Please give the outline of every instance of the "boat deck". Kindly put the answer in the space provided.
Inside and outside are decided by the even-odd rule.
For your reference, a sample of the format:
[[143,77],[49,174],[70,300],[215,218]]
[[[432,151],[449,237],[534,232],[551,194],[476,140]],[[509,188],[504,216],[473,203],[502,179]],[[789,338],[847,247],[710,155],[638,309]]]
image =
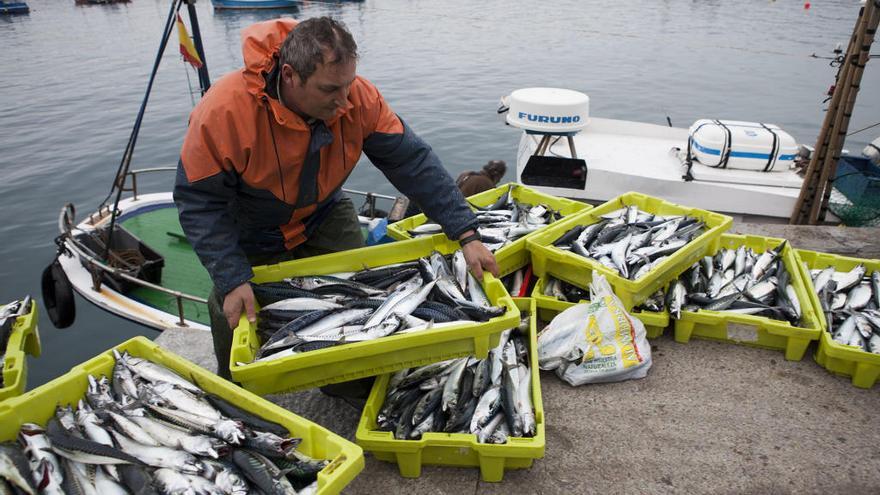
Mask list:
[[[577,156],[586,161],[588,171],[585,189],[538,186],[540,191],[559,196],[603,202],[629,191],[638,191],[676,203],[718,212],[785,218],[789,217],[800,191],[802,180],[794,170],[778,170],[771,173],[750,170],[720,169],[694,162],[691,173],[695,180],[684,181],[685,168],[673,148],[686,152],[688,129],[610,119],[592,118],[590,124],[574,138]],[[539,136],[527,135],[521,140],[517,162],[517,177],[520,182],[524,165],[537,146]],[[549,149],[548,155],[566,158],[572,156],[566,139],[558,139]]]
[[[133,234],[164,257],[165,263],[162,273],[161,285],[166,288],[190,294],[198,297],[207,298],[212,288],[212,282],[207,272],[198,259],[184,235],[178,219],[178,212],[172,203],[166,206],[132,216],[123,220],[122,225]],[[168,295],[149,288],[140,287],[132,291],[129,295],[143,303],[171,314],[177,314],[178,309],[176,299]],[[187,300],[183,302],[186,318],[208,325],[210,321],[206,305]]]

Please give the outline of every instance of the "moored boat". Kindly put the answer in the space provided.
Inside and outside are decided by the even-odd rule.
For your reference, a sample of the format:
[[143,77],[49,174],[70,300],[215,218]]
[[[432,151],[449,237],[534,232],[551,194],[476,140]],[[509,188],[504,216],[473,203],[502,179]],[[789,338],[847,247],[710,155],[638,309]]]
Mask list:
[[[106,311],[156,330],[184,327],[209,331],[210,321],[207,308],[207,300],[213,285],[211,280],[183,233],[171,191],[139,195],[135,185],[132,196],[121,200],[118,205],[111,250],[104,250],[111,220],[110,207],[103,207],[74,225],[74,209],[69,205],[64,208],[59,218],[60,231],[58,263],[72,289],[90,303]],[[388,196],[347,191],[351,195],[366,195],[365,205],[359,218],[365,238],[369,238],[371,227],[383,212],[375,208],[375,199],[395,199]],[[176,170],[170,167],[130,171],[129,177],[134,178],[143,173]],[[63,313],[72,309],[56,308]]]
[[215,9],[276,9],[297,7],[298,0],[211,0]]
[[0,0],[0,14],[24,14],[29,13],[29,7],[26,2],[7,2]]
[[[789,218],[794,207],[803,181],[796,168],[798,148],[791,137],[776,126],[756,123],[705,120],[688,129],[644,123],[593,117],[589,115],[589,98],[581,93],[572,100],[572,91],[549,88],[531,88],[512,93],[509,99],[508,124],[523,129],[517,156],[517,181],[549,194],[589,201],[604,202],[626,191],[637,191],[673,202],[730,214],[761,217],[765,220]],[[694,132],[703,132],[705,122],[723,132],[721,142],[701,145],[694,138]]]

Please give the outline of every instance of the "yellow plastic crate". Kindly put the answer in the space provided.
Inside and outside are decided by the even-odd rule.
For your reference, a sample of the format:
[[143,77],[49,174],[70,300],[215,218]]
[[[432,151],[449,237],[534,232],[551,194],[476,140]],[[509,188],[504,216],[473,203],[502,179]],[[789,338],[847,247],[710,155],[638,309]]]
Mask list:
[[[762,348],[784,350],[786,360],[797,361],[802,358],[810,342],[819,339],[822,329],[819,315],[813,308],[794,248],[787,243],[782,252],[782,259],[801,305],[803,327],[796,327],[787,322],[759,316],[738,314],[728,312],[701,310],[697,312],[682,311],[680,319],[675,320],[675,341],[686,344],[692,337],[731,342]],[[784,241],[782,239],[758,236],[723,234],[704,254],[713,255],[722,248],[735,249],[743,245],[759,253],[775,248]]]
[[4,386],[0,390],[0,401],[20,395],[26,389],[27,375],[27,363],[25,353],[39,358],[41,351],[41,345],[37,325],[38,315],[37,302],[32,300],[30,312],[17,318],[15,322],[7,344],[4,366],[2,370]]
[[532,398],[537,427],[535,436],[530,438],[509,437],[507,443],[502,445],[479,443],[474,434],[425,433],[420,440],[396,440],[391,432],[377,431],[376,417],[384,402],[390,374],[379,377],[373,387],[362,414],[356,434],[356,442],[366,450],[372,452],[377,459],[392,462],[397,462],[401,476],[409,478],[420,477],[422,465],[436,465],[474,467],[479,466],[483,482],[498,482],[502,480],[506,469],[529,468],[535,459],[543,458],[545,450],[545,423],[540,384],[537,354],[537,344],[534,301],[529,298],[514,298],[515,302],[520,309],[530,311],[530,344],[529,355],[532,380]]
[[[534,271],[539,276],[551,275],[567,282],[583,287],[588,287],[594,271],[604,274],[625,308],[630,309],[641,303],[683,272],[701,257],[707,246],[732,225],[731,217],[699,209],[682,206],[640,193],[629,192],[589,210],[583,211],[563,220],[527,239],[527,248],[530,252]],[[707,230],[638,280],[629,280],[620,276],[617,272],[594,260],[554,247],[552,243],[573,228],[580,225],[591,225],[601,220],[601,216],[627,206],[636,206],[642,211],[660,215],[686,215],[704,221]]]
[[[558,197],[539,192],[524,185],[513,183],[508,183],[472,196],[467,198],[470,204],[482,207],[492,205],[513,185],[511,192],[512,197],[519,202],[535,205],[540,204],[545,204],[558,211],[565,217],[592,208],[589,204],[578,201]],[[510,258],[510,263],[522,265],[527,261],[529,257],[526,251],[526,239],[547,228],[547,227],[529,234],[502,248],[494,253],[499,262]],[[405,240],[413,238],[408,231],[427,222],[427,218],[423,213],[399,221],[388,226],[387,235],[396,240]],[[435,235],[447,241],[449,240],[443,233]],[[453,244],[457,246],[457,241]]]
[[[537,282],[532,293],[532,298],[536,301],[537,307],[537,315],[543,321],[550,322],[556,315],[578,303],[565,302],[550,296],[543,295],[546,277],[540,277]],[[638,319],[645,325],[647,337],[651,339],[661,337],[665,330],[669,325],[669,313],[665,311],[661,312],[641,311],[631,311],[630,314]],[[579,302],[590,302],[585,300]]]
[[[297,449],[312,458],[332,460],[318,475],[318,494],[338,494],[357,476],[364,466],[363,452],[361,448],[327,430],[237,386],[172,353],[143,337],[135,337],[113,348],[120,352],[126,351],[134,356],[144,358],[169,368],[195,382],[206,391],[222,397],[242,409],[286,427],[294,436],[303,438]],[[43,425],[54,415],[56,405],[76,404],[78,400],[84,397],[88,384],[87,375],[111,375],[115,361],[111,349],[73,368],[66,374],[20,396],[0,403],[0,441],[14,441],[22,424],[26,422],[32,422]]]
[[[851,377],[853,385],[860,388],[872,388],[880,375],[880,355],[869,353],[853,347],[834,342],[831,335],[828,331],[823,331],[819,343],[817,351],[814,357],[817,363],[833,373]],[[855,258],[804,250],[796,250],[796,254],[813,308],[820,317],[819,319],[823,330],[827,330],[827,324],[821,304],[816,293],[808,270],[832,267],[839,271],[849,271],[860,263],[865,265],[867,275],[880,270],[880,260]]]
[[[517,325],[519,312],[499,280],[487,273],[484,279],[484,289],[492,304],[507,308],[506,314],[482,323],[470,323],[408,334],[394,335],[375,340],[342,345],[304,353],[266,362],[252,363],[260,344],[255,325],[243,317],[234,332],[230,363],[231,377],[245,388],[259,395],[310,388],[377,375],[466,355],[486,356],[490,348],[497,344],[501,331]],[[355,271],[414,260],[429,255],[435,249],[446,255],[457,248],[433,236],[370,247],[254,268],[254,283],[278,281],[288,277],[329,274]]]

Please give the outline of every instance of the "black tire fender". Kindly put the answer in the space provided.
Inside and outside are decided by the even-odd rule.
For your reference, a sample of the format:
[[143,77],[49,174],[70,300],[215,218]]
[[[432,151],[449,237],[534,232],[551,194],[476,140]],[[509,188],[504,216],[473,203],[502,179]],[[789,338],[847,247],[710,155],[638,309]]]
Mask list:
[[74,295],[72,285],[57,259],[44,269],[41,280],[43,304],[54,326],[60,329],[69,327],[74,321],[76,316]]

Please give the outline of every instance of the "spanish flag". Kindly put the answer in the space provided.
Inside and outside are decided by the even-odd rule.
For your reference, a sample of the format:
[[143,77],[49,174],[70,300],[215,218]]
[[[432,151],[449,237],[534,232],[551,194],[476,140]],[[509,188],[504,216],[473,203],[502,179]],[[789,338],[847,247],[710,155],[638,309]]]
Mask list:
[[196,68],[201,68],[203,64],[195,48],[179,13],[177,15],[177,25],[179,38],[180,52],[184,59]]

